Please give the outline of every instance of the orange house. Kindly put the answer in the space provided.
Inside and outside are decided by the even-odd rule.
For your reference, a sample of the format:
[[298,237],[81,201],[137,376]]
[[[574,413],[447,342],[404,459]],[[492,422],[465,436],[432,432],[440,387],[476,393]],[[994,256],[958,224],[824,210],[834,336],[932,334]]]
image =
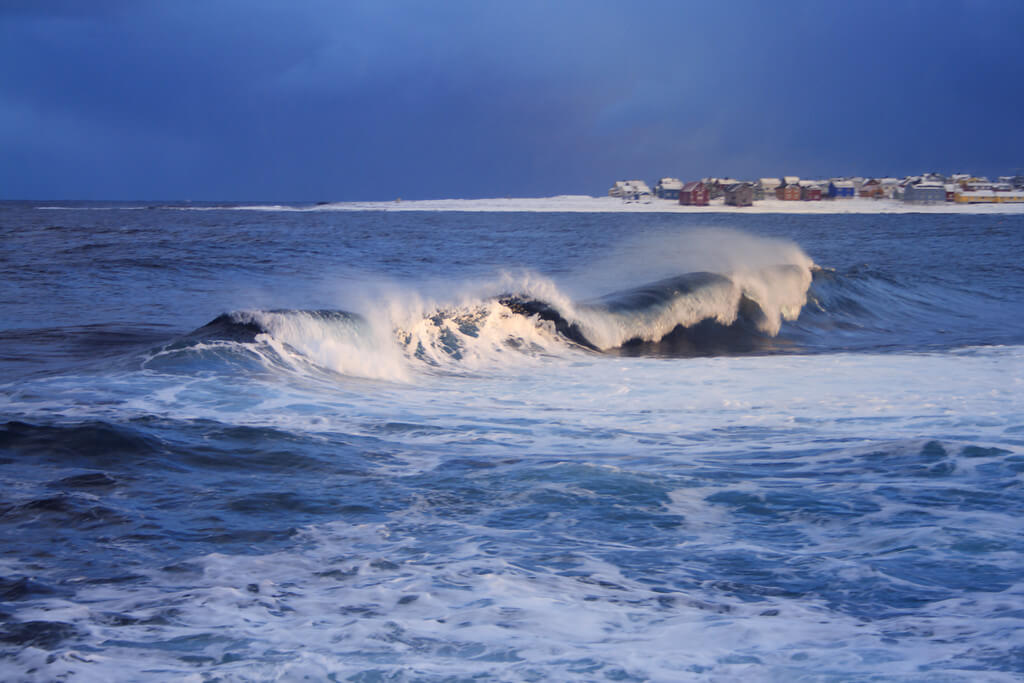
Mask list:
[[861,185],[857,195],[863,198],[872,198],[884,196],[884,189],[879,181],[875,179],[869,179]]

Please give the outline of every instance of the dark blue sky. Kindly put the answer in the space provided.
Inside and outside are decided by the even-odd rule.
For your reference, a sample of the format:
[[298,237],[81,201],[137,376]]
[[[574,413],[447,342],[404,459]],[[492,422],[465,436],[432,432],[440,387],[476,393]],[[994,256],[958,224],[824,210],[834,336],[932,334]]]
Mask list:
[[921,0],[837,2],[533,2],[448,1],[444,2],[203,0],[158,1],[0,0],[0,198],[326,200],[603,194],[614,179],[670,176],[899,175],[927,171],[1005,174],[1024,164],[1024,3],[1017,0]]

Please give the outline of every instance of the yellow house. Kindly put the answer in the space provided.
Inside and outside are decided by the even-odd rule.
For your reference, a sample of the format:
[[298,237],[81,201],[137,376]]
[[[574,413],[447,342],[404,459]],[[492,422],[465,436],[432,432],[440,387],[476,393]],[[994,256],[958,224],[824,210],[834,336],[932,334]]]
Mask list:
[[1019,203],[1024,202],[1024,190],[1001,191],[985,190],[978,190],[974,191],[957,191],[954,195],[954,201],[958,203]]

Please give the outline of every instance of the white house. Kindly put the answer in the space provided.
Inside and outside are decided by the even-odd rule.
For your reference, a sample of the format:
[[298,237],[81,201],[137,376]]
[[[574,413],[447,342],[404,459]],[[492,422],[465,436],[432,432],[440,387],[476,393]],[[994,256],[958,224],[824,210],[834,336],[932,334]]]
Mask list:
[[659,180],[655,187],[655,196],[660,198],[678,200],[679,198],[679,193],[683,186],[683,182],[679,179],[666,177]]
[[616,181],[612,188],[607,192],[609,196],[625,199],[637,200],[645,198],[650,198],[652,194],[648,185],[643,180],[627,180],[623,181]]

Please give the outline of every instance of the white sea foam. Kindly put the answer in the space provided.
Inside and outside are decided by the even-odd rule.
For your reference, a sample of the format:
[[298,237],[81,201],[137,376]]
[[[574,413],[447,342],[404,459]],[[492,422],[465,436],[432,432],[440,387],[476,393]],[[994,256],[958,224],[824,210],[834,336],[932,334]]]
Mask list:
[[[212,672],[224,680],[377,676],[528,678],[591,680],[606,673],[653,680],[828,677],[864,679],[880,672],[914,681],[967,678],[1020,645],[1018,606],[1024,596],[1021,584],[967,593],[866,621],[813,595],[768,594],[750,602],[715,584],[719,576],[653,587],[659,572],[634,577],[609,558],[645,553],[648,548],[599,537],[565,555],[573,571],[557,570],[563,548],[539,547],[535,527],[506,528],[477,517],[458,517],[428,493],[377,522],[362,524],[332,522],[307,526],[289,547],[272,552],[202,554],[174,573],[154,567],[132,567],[145,580],[107,584],[74,583],[75,596],[52,595],[8,604],[16,621],[70,623],[84,640],[45,651],[28,645],[0,663],[4,680],[95,680],[186,679]],[[740,461],[761,474],[758,480],[723,479],[698,486],[668,486],[659,513],[682,519],[674,541],[697,556],[710,553],[758,556],[778,551],[726,504],[708,500],[714,494],[741,495],[763,504],[785,486],[830,509],[861,500],[872,504],[850,523],[824,518],[815,505],[798,505],[786,522],[805,541],[787,549],[795,570],[813,562],[835,598],[848,586],[906,587],[908,579],[883,565],[911,549],[943,549],[963,540],[1004,545],[1009,550],[985,554],[984,566],[1012,575],[1020,555],[1011,549],[1017,525],[1012,512],[949,504],[930,506],[927,524],[893,527],[901,515],[923,509],[906,495],[884,496],[895,488],[944,501],[950,488],[982,494],[980,476],[1000,458],[959,456],[959,445],[1005,445],[1024,429],[1024,349],[1010,346],[931,354],[852,354],[692,359],[684,362],[578,355],[551,358],[541,370],[517,366],[475,375],[434,374],[406,387],[337,377],[333,383],[272,382],[239,373],[229,385],[220,377],[194,376],[186,386],[156,369],[131,376],[32,378],[0,392],[0,409],[8,416],[47,414],[46,399],[68,420],[161,415],[178,421],[200,417],[232,425],[276,426],[295,433],[373,435],[397,417],[432,429],[402,435],[401,444],[414,453],[379,473],[398,479],[434,472],[440,465],[435,446],[486,465],[508,455],[537,472],[574,466],[572,477],[533,477],[515,504],[528,513],[532,495],[569,495],[597,510],[605,495],[596,484],[632,472],[657,482]],[[872,454],[881,449],[893,458],[920,452],[924,436],[945,442],[956,479],[919,477],[902,482],[883,461],[868,469]],[[1011,672],[985,671],[986,681],[1015,680]],[[572,514],[556,531],[573,542]],[[772,477],[780,463],[788,465],[787,477]],[[315,417],[294,407],[315,404]]]
[[[753,431],[758,450],[796,449],[825,435],[850,447],[883,439],[962,438],[968,433],[978,442],[999,442],[1015,429],[1024,429],[1024,347],[984,347],[945,353],[832,354],[828,355],[694,358],[683,361],[576,354],[543,357],[541,366],[510,363],[472,374],[425,374],[409,385],[395,385],[353,377],[304,375],[281,378],[273,375],[234,373],[229,387],[220,374],[196,373],[183,387],[180,373],[159,363],[143,373],[112,374],[101,378],[71,374],[22,380],[0,392],[0,410],[13,418],[47,413],[67,420],[122,419],[124,411],[302,431],[371,434],[374,427],[394,419],[397,404],[410,420],[459,433],[502,433],[504,423],[530,425],[530,445],[537,452],[546,453],[566,448],[564,430],[580,429],[581,444],[590,443],[587,433],[610,434],[615,438],[591,443],[594,448],[624,453],[649,451],[648,440],[656,436],[665,447],[657,462],[667,467],[686,460],[693,447],[726,452],[748,448],[745,438],[705,440],[707,435],[724,433],[740,424]],[[315,414],[281,407],[317,405]],[[467,400],[476,408],[467,414],[463,409]]]
[[[961,666],[976,668],[978,639],[1011,647],[1015,618],[998,618],[1003,603],[1020,601],[1024,586],[1012,586],[995,595],[947,600],[873,623],[830,609],[821,598],[776,595],[749,602],[700,588],[652,591],[649,582],[634,580],[599,556],[615,550],[611,543],[574,556],[576,571],[569,573],[523,567],[518,558],[488,552],[496,540],[510,547],[529,545],[514,532],[437,523],[411,511],[391,525],[328,523],[304,529],[295,549],[263,555],[210,554],[191,561],[194,570],[180,574],[152,571],[145,585],[83,587],[73,603],[55,597],[18,613],[23,620],[55,620],[74,625],[104,646],[101,652],[65,649],[49,654],[29,647],[0,667],[15,676],[31,667],[45,677],[75,676],[76,680],[133,680],[155,676],[180,678],[196,671],[181,659],[178,644],[188,644],[190,654],[227,680],[373,675],[388,677],[404,671],[420,677],[481,676],[503,679],[527,678],[542,670],[547,679],[592,680],[597,671],[646,680],[675,680],[708,672],[719,679],[801,677],[811,671],[846,678],[885,672],[918,681],[929,680],[921,668],[947,662],[932,674],[947,677]],[[422,540],[406,532],[427,521],[435,532],[458,537],[440,557],[423,551]],[[860,553],[868,538],[856,535],[815,546],[812,552],[843,553],[834,541],[845,539]],[[840,585],[859,580],[854,563],[835,567],[831,580]],[[112,624],[99,617],[105,612],[140,620],[139,625]],[[707,548],[721,551],[731,543],[715,537]],[[702,516],[710,505],[704,500],[687,513]],[[1010,674],[994,672],[986,680],[1014,680]]]

